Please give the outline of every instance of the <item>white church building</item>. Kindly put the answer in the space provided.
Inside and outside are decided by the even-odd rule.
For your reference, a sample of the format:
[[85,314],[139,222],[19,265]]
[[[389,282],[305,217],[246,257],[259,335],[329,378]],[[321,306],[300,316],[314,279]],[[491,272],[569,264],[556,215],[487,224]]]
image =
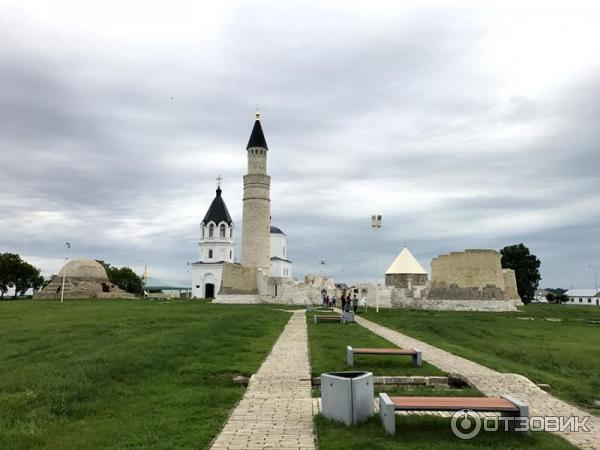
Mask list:
[[[222,190],[219,184],[216,195],[200,225],[199,260],[191,264],[192,280],[192,298],[214,298],[219,292],[222,280],[223,264],[227,262],[234,263],[235,257],[234,224],[222,196]],[[292,278],[292,261],[288,260],[287,237],[279,227],[270,226],[270,273],[271,277]]]
[[234,225],[222,196],[222,189],[218,186],[215,197],[200,225],[201,233],[199,245],[199,260],[191,264],[192,274],[192,298],[215,298],[221,285],[223,266],[224,262],[234,262]]

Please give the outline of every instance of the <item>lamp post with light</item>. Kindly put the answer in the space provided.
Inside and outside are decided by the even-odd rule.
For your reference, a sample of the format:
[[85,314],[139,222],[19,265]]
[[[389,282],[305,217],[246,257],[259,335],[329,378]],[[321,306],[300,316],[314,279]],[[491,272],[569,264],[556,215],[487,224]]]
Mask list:
[[[190,267],[192,263],[188,260],[186,264],[187,266],[187,267],[186,271],[188,276],[188,281],[189,279],[190,271]],[[191,294],[193,286],[193,273],[191,282],[192,284],[190,288],[188,290],[188,296],[187,294],[188,299],[191,299]]]
[[377,231],[381,228],[382,224],[382,215],[373,214],[371,218],[371,226],[375,233],[375,286],[376,308],[376,312],[379,312],[378,285],[378,236],[377,238],[378,233]]
[[67,253],[65,257],[65,264],[63,268],[63,275],[61,291],[61,303],[65,302],[64,301],[64,294],[65,282],[66,274],[68,259],[69,259],[68,255],[68,251],[72,245],[68,242],[65,243]]

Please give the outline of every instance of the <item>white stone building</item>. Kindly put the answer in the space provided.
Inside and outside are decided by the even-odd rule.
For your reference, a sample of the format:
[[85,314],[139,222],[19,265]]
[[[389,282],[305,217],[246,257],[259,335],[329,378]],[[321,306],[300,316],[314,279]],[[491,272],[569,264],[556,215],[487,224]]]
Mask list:
[[270,276],[275,277],[288,278],[292,278],[292,261],[288,260],[287,247],[287,237],[283,231],[279,228],[271,225],[270,230]]
[[385,285],[391,287],[411,289],[418,286],[425,287],[428,280],[428,274],[419,262],[405,245],[399,254],[389,267],[385,273]]
[[532,303],[548,303],[547,296],[550,292],[544,289],[537,289],[536,291],[535,289],[534,299],[533,297]]
[[200,225],[201,235],[199,246],[199,260],[191,264],[192,274],[192,298],[214,298],[218,294],[222,279],[223,263],[234,261],[234,225],[222,196],[222,191],[220,185],[216,191],[216,195]]
[[571,305],[600,306],[600,291],[596,291],[595,289],[571,289],[564,294],[569,297],[569,301],[564,304]]

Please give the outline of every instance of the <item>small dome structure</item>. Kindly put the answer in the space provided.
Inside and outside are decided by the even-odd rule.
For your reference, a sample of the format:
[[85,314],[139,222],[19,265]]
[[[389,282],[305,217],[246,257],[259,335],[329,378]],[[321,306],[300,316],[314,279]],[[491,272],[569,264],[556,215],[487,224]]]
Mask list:
[[57,276],[52,279],[49,284],[40,291],[34,293],[34,299],[53,299],[58,298],[73,299],[96,298],[134,298],[134,295],[121,290],[119,287],[110,282],[105,269],[101,264],[94,260],[86,259],[78,259],[67,262],[59,272]]
[[285,235],[285,233],[279,228],[275,226],[271,225],[270,228],[270,234],[278,234]]
[[73,278],[81,278],[92,279],[107,280],[108,278],[106,271],[102,265],[95,260],[85,259],[79,259],[68,261],[59,272],[57,277],[62,277],[66,269],[66,277]]

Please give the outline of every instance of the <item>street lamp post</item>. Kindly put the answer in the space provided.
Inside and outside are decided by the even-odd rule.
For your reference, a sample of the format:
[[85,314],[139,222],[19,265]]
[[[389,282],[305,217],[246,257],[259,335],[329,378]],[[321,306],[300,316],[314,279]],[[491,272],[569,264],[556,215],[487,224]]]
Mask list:
[[68,255],[68,251],[72,245],[68,242],[66,242],[65,245],[67,250],[67,254],[65,257],[65,264],[63,268],[63,276],[61,290],[61,303],[65,302],[64,301],[64,294],[65,282],[66,274],[68,259],[69,259]]
[[147,266],[145,266],[144,271],[142,277],[142,299],[146,297],[146,286],[148,278],[148,273]]
[[378,285],[378,235],[377,231],[381,228],[382,224],[382,216],[376,214],[372,216],[371,226],[375,233],[375,286],[376,308],[376,312],[379,313]]
[[325,259],[324,258],[320,260],[319,263],[321,267],[320,270],[320,274],[322,278],[324,275],[324,267],[326,263]]
[[[193,286],[193,276],[192,274],[192,278],[191,283],[192,283],[191,287],[188,290],[188,299],[191,299],[191,293]],[[187,264],[187,268],[186,272],[188,273],[188,277],[190,273],[190,269],[191,263],[188,259]]]
[[588,265],[588,267],[592,269],[594,273],[595,285],[595,295],[599,294],[598,293],[598,280],[596,267],[592,265]]

